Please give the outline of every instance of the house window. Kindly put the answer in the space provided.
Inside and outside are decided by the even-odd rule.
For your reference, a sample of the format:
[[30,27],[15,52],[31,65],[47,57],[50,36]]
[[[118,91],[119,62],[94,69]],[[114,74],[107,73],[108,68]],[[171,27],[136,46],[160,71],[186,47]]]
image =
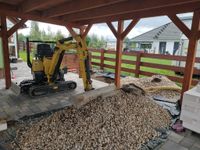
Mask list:
[[178,42],[174,42],[173,54],[174,56],[179,48],[180,43]]

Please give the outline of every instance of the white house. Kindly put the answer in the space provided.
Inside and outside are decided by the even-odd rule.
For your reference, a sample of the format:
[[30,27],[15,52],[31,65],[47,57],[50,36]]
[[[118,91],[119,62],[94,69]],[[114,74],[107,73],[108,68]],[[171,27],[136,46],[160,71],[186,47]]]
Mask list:
[[[169,53],[170,54],[175,54],[178,49],[180,48],[181,44],[181,40],[183,36],[183,34],[177,27],[174,23],[171,22],[156,28],[145,33],[135,37],[130,40],[132,44],[133,42],[134,44],[136,49],[146,50],[150,53],[163,54]],[[189,26],[191,21],[191,17],[186,17],[188,18],[182,18],[182,21],[185,23]]]

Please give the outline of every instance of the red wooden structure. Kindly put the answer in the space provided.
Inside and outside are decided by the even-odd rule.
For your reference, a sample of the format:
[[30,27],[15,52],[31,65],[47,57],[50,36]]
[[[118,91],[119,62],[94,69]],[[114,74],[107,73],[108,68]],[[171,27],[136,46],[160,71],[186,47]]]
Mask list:
[[[1,29],[0,34],[2,38],[4,53],[4,58],[6,82],[6,88],[9,88],[11,84],[10,73],[9,61],[8,46],[8,37],[15,31],[27,20],[32,20],[39,21],[61,25],[66,26],[70,32],[73,37],[77,34],[73,29],[74,28],[80,29],[80,33],[84,38],[87,34],[93,24],[97,23],[101,23],[105,22],[109,27],[115,36],[117,40],[117,46],[115,76],[116,86],[119,87],[120,85],[121,62],[122,48],[122,41],[124,38],[134,26],[141,18],[165,15],[169,17],[186,36],[188,37],[189,41],[188,55],[187,57],[185,71],[186,73],[184,77],[183,92],[189,89],[192,81],[193,68],[194,64],[197,44],[197,42],[200,37],[200,0],[0,0]],[[194,12],[193,20],[192,25],[192,29],[189,29],[176,15],[180,13],[185,13],[188,12]],[[14,17],[21,18],[21,21],[16,24],[13,28],[7,31],[6,22],[6,16],[10,16]],[[124,30],[124,20],[128,19],[133,19],[130,25]],[[113,26],[111,22],[118,21],[118,26],[117,31]]]

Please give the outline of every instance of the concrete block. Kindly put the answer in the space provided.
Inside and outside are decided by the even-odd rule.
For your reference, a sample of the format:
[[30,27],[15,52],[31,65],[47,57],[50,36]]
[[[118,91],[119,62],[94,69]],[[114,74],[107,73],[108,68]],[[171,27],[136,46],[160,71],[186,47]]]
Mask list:
[[6,120],[0,120],[0,131],[6,130],[7,128],[7,124]]
[[97,98],[104,98],[115,94],[116,91],[117,93],[116,86],[114,85],[115,84],[111,85],[97,89],[98,90],[93,90],[86,92],[76,95],[72,98],[70,99],[72,99],[71,103],[77,108],[79,108],[91,101]]

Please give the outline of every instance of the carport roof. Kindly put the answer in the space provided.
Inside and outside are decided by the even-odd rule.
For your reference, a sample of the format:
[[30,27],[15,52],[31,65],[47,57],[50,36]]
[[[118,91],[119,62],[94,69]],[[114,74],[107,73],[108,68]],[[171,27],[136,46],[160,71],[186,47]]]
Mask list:
[[72,25],[77,26],[94,23],[100,23],[109,21],[113,21],[131,19],[149,17],[164,15],[181,13],[190,12],[195,10],[200,9],[200,0],[0,0],[0,15],[5,15],[25,19],[38,21],[56,24],[63,25]]

